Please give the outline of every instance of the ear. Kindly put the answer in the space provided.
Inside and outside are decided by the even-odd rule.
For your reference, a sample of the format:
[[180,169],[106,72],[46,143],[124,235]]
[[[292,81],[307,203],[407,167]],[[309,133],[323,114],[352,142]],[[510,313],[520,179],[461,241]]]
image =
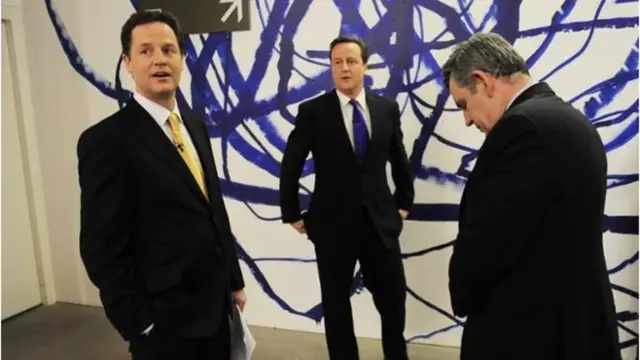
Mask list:
[[476,89],[478,92],[482,91],[490,98],[494,96],[495,90],[495,84],[491,75],[483,71],[477,70],[473,70],[472,74],[476,84]]
[[121,56],[122,59],[128,72],[131,74],[130,64],[131,60],[129,56],[127,56],[124,52]]

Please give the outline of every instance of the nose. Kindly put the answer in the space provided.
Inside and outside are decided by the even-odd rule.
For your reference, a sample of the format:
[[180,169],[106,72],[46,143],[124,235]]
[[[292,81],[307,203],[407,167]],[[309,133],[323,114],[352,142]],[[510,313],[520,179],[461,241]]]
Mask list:
[[470,116],[465,112],[464,115],[465,125],[468,127],[472,125],[474,123]]
[[155,64],[165,64],[166,62],[166,58],[165,54],[161,51],[154,51],[152,59],[152,62]]

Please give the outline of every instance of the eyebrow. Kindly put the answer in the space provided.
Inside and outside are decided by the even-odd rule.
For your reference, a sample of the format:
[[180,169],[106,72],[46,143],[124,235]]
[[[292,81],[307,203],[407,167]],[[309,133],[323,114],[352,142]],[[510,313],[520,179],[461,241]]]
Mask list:
[[[173,43],[169,42],[168,42],[161,44],[161,47],[176,47],[177,49],[177,45]],[[139,45],[141,47],[149,47],[154,45],[148,42],[146,42]]]
[[347,56],[346,58],[342,58],[338,57],[334,58],[333,61],[337,61],[350,60],[358,60],[359,58],[355,56]]

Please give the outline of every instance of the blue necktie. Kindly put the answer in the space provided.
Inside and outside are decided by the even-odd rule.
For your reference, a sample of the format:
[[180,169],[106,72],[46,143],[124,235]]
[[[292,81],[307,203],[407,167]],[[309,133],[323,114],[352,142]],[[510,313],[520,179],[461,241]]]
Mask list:
[[355,154],[359,164],[362,165],[364,161],[364,157],[367,150],[367,146],[369,139],[368,131],[366,125],[364,118],[362,114],[359,109],[357,101],[353,99],[349,101],[353,108],[353,126],[354,146]]

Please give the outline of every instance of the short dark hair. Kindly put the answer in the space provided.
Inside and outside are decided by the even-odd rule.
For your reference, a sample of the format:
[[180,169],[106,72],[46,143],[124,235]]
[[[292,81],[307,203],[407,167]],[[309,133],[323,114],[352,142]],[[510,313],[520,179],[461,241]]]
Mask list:
[[464,40],[457,45],[442,68],[445,86],[449,89],[450,78],[453,78],[457,85],[463,88],[466,88],[473,93],[476,88],[472,72],[478,70],[488,73],[495,77],[508,77],[517,73],[529,75],[529,71],[525,60],[513,47],[509,42],[500,35],[495,33],[485,32],[487,33],[476,33],[468,39]]
[[331,59],[332,50],[338,45],[344,43],[354,43],[358,45],[360,49],[361,53],[361,57],[364,64],[367,64],[369,57],[368,48],[365,42],[359,38],[355,36],[339,36],[333,40],[330,44],[330,48],[329,57]]
[[138,26],[158,22],[168,25],[173,31],[177,39],[180,50],[183,55],[186,53],[185,44],[178,20],[172,13],[161,10],[143,10],[132,14],[123,25],[121,31],[121,39],[122,53],[129,56],[130,54],[133,30]]

